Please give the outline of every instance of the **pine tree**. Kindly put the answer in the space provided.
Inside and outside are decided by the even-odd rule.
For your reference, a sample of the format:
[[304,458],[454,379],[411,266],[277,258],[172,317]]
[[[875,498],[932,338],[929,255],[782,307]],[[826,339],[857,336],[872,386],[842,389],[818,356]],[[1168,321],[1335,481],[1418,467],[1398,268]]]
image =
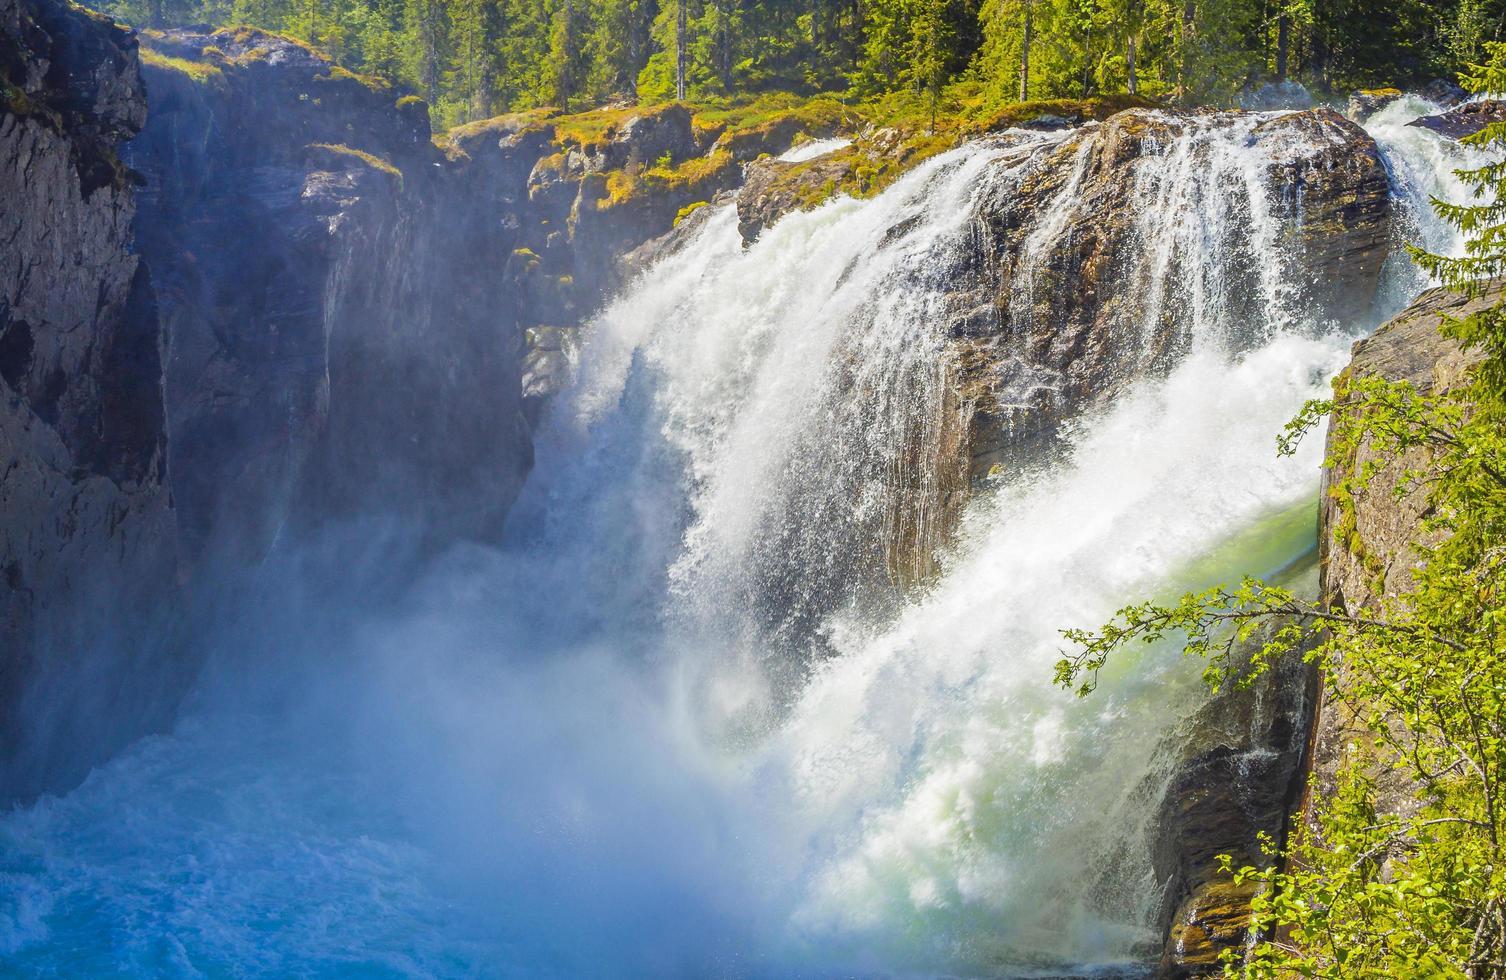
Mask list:
[[441,93],[441,82],[448,60],[448,19],[445,4],[440,0],[407,0],[404,41],[408,46],[408,76],[415,81],[422,95],[432,106],[438,104]]
[[916,89],[926,97],[930,114],[930,130],[934,132],[940,95],[947,78],[947,58],[950,33],[946,19],[944,0],[914,0],[915,7],[912,19],[912,43],[908,52],[909,76]]
[[586,63],[586,39],[590,33],[585,0],[562,0],[553,15],[547,69],[548,77],[552,86],[549,101],[567,112],[587,81],[588,71]]

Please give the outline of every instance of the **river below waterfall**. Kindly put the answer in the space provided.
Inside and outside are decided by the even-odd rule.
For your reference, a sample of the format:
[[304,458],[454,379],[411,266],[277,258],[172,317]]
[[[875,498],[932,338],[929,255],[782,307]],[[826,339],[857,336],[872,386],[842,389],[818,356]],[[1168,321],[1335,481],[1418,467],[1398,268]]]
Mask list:
[[[1267,323],[1219,322],[1217,263],[1200,266],[1211,298],[1178,362],[1068,426],[1059,453],[971,498],[929,582],[901,594],[874,587],[857,569],[883,512],[884,478],[915,440],[935,442],[944,388],[936,313],[948,255],[967,246],[971,209],[1024,156],[1062,136],[1020,135],[968,145],[926,163],[880,196],[788,216],[744,249],[731,208],[708,216],[688,244],[619,296],[587,329],[573,384],[552,403],[539,432],[537,463],[502,548],[457,548],[401,589],[348,587],[382,579],[384,529],[361,525],[268,561],[258,587],[219,625],[208,667],[173,733],[142,739],[70,793],[0,815],[0,965],[26,976],[1014,976],[1136,972],[1161,938],[1145,922],[1160,896],[1144,840],[1168,775],[1162,748],[1205,696],[1197,666],[1168,644],[1116,662],[1097,695],[1081,701],[1051,684],[1063,627],[1099,624],[1127,601],[1250,573],[1311,578],[1320,442],[1278,460],[1274,435],[1347,361],[1350,343],[1423,285],[1402,259],[1392,260],[1375,317],[1366,323],[1309,323],[1274,257],[1266,266]],[[1456,246],[1425,211],[1428,194],[1449,195],[1462,151],[1404,123],[1424,108],[1411,99],[1371,119],[1411,236],[1438,250]],[[1195,249],[1212,224],[1243,221],[1256,241],[1264,228],[1258,187],[1226,214],[1191,170],[1162,184],[1141,218],[1151,247]],[[1217,150],[1229,173],[1247,171],[1237,130]]]

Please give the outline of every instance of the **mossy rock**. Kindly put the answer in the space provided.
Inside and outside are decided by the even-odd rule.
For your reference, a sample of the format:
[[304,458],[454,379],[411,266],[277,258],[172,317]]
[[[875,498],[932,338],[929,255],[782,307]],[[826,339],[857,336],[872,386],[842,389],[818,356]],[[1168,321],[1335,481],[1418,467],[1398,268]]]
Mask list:
[[[185,58],[166,55],[148,46],[143,46],[139,49],[141,62],[145,66],[161,70],[177,72],[201,84],[217,81],[223,78],[223,72],[221,68],[207,61],[197,61]],[[221,50],[219,56],[224,57]]]
[[319,143],[310,143],[307,148],[314,154],[327,154],[345,163],[356,162],[394,179],[399,189],[403,186],[403,173],[389,161],[369,152],[343,144]]

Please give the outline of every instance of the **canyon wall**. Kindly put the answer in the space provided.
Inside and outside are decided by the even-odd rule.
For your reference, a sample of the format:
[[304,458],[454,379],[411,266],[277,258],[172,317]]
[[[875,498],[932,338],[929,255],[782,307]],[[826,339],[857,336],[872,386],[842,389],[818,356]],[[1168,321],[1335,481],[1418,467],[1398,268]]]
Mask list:
[[27,0],[3,0],[0,4],[0,68],[5,86],[0,108],[0,397],[0,573],[0,801],[69,783],[145,727],[169,718],[179,685],[177,644],[156,610],[174,591],[176,553],[166,469],[160,330],[149,269],[133,252],[134,176],[120,160],[121,146],[141,129],[147,109],[133,36],[77,7]]

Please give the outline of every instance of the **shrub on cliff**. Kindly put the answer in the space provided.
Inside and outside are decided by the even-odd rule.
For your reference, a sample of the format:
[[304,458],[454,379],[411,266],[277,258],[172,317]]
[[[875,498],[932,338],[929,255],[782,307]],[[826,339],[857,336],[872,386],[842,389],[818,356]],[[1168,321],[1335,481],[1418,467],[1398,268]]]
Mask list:
[[[1412,547],[1418,559],[1408,588],[1361,610],[1310,600],[1254,579],[1189,595],[1170,605],[1148,602],[1128,607],[1101,629],[1064,631],[1077,650],[1058,664],[1058,681],[1088,694],[1108,656],[1128,645],[1181,634],[1189,652],[1207,658],[1210,684],[1247,683],[1279,656],[1306,656],[1322,673],[1326,693],[1352,714],[1364,737],[1332,793],[1314,801],[1305,826],[1262,868],[1225,868],[1238,881],[1264,884],[1251,913],[1255,945],[1225,959],[1229,973],[1261,977],[1506,977],[1506,541],[1506,308],[1498,304],[1445,325],[1445,333],[1484,356],[1465,384],[1440,393],[1377,377],[1336,381],[1334,398],[1308,403],[1281,439],[1282,452],[1329,418],[1329,459],[1341,521],[1334,531],[1343,548],[1353,531],[1353,504],[1387,467],[1408,460],[1393,492],[1425,495],[1427,506]],[[1453,289],[1478,295],[1506,273],[1506,164],[1504,160],[1461,175],[1476,194],[1473,202],[1436,205],[1440,214],[1468,236],[1466,254],[1457,258],[1414,252],[1418,262]],[[1465,81],[1473,91],[1506,92],[1506,45]],[[1403,775],[1416,790],[1409,806],[1379,806],[1377,782]],[[1234,664],[1234,652],[1272,621],[1277,626],[1247,665]],[[1506,124],[1495,124],[1470,139],[1481,150],[1506,148]]]

